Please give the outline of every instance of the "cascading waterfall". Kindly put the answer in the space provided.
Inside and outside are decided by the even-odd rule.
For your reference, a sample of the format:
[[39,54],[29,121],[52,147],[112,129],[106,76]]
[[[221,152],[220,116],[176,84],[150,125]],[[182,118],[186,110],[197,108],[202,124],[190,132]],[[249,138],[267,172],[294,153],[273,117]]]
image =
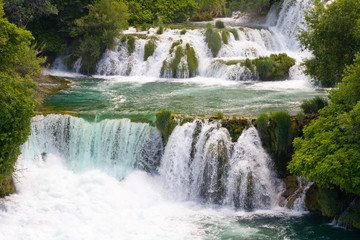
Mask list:
[[[96,74],[103,75],[138,76],[173,78],[171,77],[182,78],[194,77],[194,74],[190,73],[186,63],[187,59],[185,52],[182,57],[175,73],[163,69],[163,65],[165,61],[170,62],[174,57],[174,53],[171,51],[173,43],[182,40],[181,46],[185,50],[187,43],[194,49],[199,65],[195,75],[203,77],[211,77],[220,78],[228,80],[245,81],[258,80],[256,73],[249,74],[250,70],[240,64],[234,65],[228,65],[218,61],[253,59],[262,56],[267,56],[273,53],[285,52],[300,60],[299,55],[299,46],[295,37],[304,19],[304,12],[312,7],[314,0],[285,0],[280,9],[273,7],[268,14],[267,22],[263,25],[257,25],[253,28],[246,24],[242,23],[238,26],[234,25],[232,21],[226,21],[228,26],[227,30],[230,30],[237,33],[236,40],[234,33],[228,32],[228,44],[223,43],[219,52],[214,58],[206,43],[204,34],[206,30],[203,28],[187,30],[185,34],[181,34],[179,29],[166,29],[164,33],[160,35],[156,34],[156,29],[152,28],[147,31],[137,32],[133,27],[124,32],[124,36],[130,36],[135,38],[135,48],[134,52],[129,52],[127,41],[119,40],[119,44],[113,49],[107,49],[98,63],[96,67]],[[144,57],[145,45],[151,41],[156,45],[154,52],[146,60]],[[79,72],[81,65],[81,59],[78,59],[74,65],[72,71]],[[62,69],[65,67],[58,62],[53,67]]]
[[90,123],[80,118],[64,115],[49,115],[47,116],[37,116],[33,118],[32,131],[29,139],[22,148],[22,154],[24,158],[36,161],[46,161],[47,154],[53,154],[61,157],[66,160],[70,168],[76,171],[88,169],[101,169],[113,176],[119,179],[123,178],[131,171],[135,168],[143,169],[154,173],[163,151],[162,142],[160,133],[154,128],[142,123],[132,123],[129,119],[115,120],[104,120],[100,122]]
[[186,200],[195,200],[208,203],[220,204],[227,205],[246,210],[263,209],[269,209],[278,205],[278,201],[282,186],[274,173],[271,160],[262,147],[257,131],[253,126],[243,132],[241,136],[236,143],[232,142],[228,131],[217,123],[209,123],[199,120],[176,127],[172,134],[166,147],[162,160],[159,172],[163,180],[165,189],[172,193],[174,198]]

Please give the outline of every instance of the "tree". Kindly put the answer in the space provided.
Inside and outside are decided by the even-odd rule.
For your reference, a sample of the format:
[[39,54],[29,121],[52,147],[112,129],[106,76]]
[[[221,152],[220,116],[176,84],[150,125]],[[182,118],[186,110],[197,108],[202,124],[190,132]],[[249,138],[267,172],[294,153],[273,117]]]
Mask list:
[[[36,52],[30,45],[33,38],[30,32],[17,27],[2,16],[4,16],[2,1],[0,0],[0,93],[0,182],[0,188],[6,188],[4,182],[8,182],[14,170],[14,165],[20,153],[20,147],[27,139],[27,137],[30,133],[30,124],[36,102],[34,97],[35,93],[36,84],[32,81],[31,77],[41,73],[41,69],[39,65],[44,59],[36,59]],[[0,195],[4,194],[3,189],[0,189]]]
[[75,20],[76,27],[72,33],[72,36],[79,36],[80,40],[77,48],[75,51],[75,55],[82,57],[82,69],[89,73],[94,72],[96,63],[100,58],[105,49],[113,46],[116,37],[120,37],[120,32],[127,27],[128,23],[127,21],[129,17],[127,6],[123,2],[119,2],[112,0],[102,0],[88,6],[89,14],[79,19]]
[[4,7],[7,14],[7,17],[9,21],[17,25],[17,26],[26,27],[28,23],[32,21],[35,18],[52,14],[57,14],[58,12],[57,8],[48,0],[5,0],[5,4]]
[[304,128],[304,137],[295,139],[293,143],[295,148],[295,153],[288,167],[291,172],[298,175],[302,175],[312,181],[316,181],[319,185],[324,187],[339,186],[343,191],[360,195],[360,93],[360,57],[358,54],[355,59],[354,64],[346,68],[344,81],[330,92],[332,104],[320,110],[320,117]]
[[327,87],[332,87],[342,79],[344,70],[346,66],[352,64],[354,59],[354,55],[360,50],[360,35],[357,29],[360,29],[360,4],[359,0],[337,0],[326,6],[321,2],[317,1],[314,8],[308,11],[305,16],[305,29],[302,29],[298,37],[303,48],[312,51],[314,58],[305,61],[306,73],[314,78],[315,83]]

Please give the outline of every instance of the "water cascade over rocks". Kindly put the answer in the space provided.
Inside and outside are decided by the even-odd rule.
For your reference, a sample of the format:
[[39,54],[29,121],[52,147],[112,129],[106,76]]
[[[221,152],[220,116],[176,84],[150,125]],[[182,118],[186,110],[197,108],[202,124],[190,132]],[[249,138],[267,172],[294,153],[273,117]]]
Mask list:
[[[185,78],[197,76],[219,78],[228,80],[245,81],[259,80],[256,68],[251,70],[240,63],[226,64],[230,60],[240,61],[247,59],[252,59],[262,56],[269,56],[270,54],[285,53],[301,61],[303,55],[296,40],[296,35],[304,17],[304,12],[312,7],[313,0],[285,0],[280,8],[273,7],[269,12],[266,22],[260,25],[237,19],[223,19],[226,24],[225,30],[216,30],[222,36],[225,31],[228,39],[221,42],[221,48],[215,58],[208,47],[205,37],[205,24],[187,29],[185,33],[178,29],[167,29],[160,35],[156,33],[157,28],[151,28],[147,31],[137,32],[135,28],[130,28],[124,32],[124,37],[118,40],[118,44],[115,48],[106,50],[96,67],[96,74],[101,75],[140,76],[170,78]],[[189,67],[189,56],[186,52],[187,46],[194,49],[197,65]],[[128,41],[126,35],[135,38],[135,51],[129,51]],[[81,68],[81,58],[68,70],[79,72]],[[64,69],[63,65],[56,61],[53,68]],[[182,48],[182,54],[175,54],[178,46]],[[153,44],[153,50],[146,49],[150,43]],[[298,77],[290,75],[289,80]],[[299,68],[299,63],[292,68]],[[164,67],[164,64],[171,65],[171,67]]]
[[161,137],[157,129],[147,124],[141,123],[134,123],[127,119],[117,120],[107,120],[91,123],[80,118],[63,115],[34,116],[31,136],[22,149],[23,157],[39,163],[46,161],[49,154],[57,155],[66,161],[69,168],[75,171],[83,171],[91,169],[98,169],[121,180],[137,168],[159,176],[162,180],[165,191],[176,200],[190,200],[198,202],[225,205],[245,210],[270,209],[277,206],[282,186],[276,176],[270,159],[263,149],[256,129],[252,126],[245,130],[236,143],[232,142],[229,132],[217,122],[208,122],[204,120],[198,120],[175,127],[164,150]]

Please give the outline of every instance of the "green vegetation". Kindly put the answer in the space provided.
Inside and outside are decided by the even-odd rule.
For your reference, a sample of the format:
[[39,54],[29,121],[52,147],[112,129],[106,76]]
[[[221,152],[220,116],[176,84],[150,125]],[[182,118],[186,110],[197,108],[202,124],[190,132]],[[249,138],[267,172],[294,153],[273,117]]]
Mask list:
[[224,44],[228,44],[228,43],[229,39],[228,41],[229,33],[230,32],[223,30],[221,34],[222,35],[222,39]]
[[156,47],[155,42],[153,40],[149,40],[145,45],[144,50],[144,61],[147,61],[148,58],[153,55],[154,52]]
[[135,47],[136,39],[134,36],[128,36],[127,41],[128,46],[128,50],[129,56],[135,51]]
[[320,116],[304,129],[304,137],[295,139],[293,143],[295,150],[293,158],[288,167],[291,173],[303,176],[316,183],[322,188],[330,188],[337,185],[344,192],[360,195],[360,116],[360,96],[359,92],[360,86],[360,56],[356,56],[354,64],[348,67],[345,72],[345,76],[342,83],[336,86],[330,93],[332,103],[318,112]]
[[183,42],[183,41],[181,38],[180,40],[174,41],[171,46],[169,52],[171,54],[172,54],[175,48],[175,47],[180,46]]
[[248,59],[244,60],[233,60],[227,61],[219,60],[217,61],[221,63],[227,65],[234,65],[239,64],[246,67],[254,74],[256,69],[258,73],[261,80],[273,80],[286,79],[289,75],[289,70],[295,63],[295,59],[291,58],[285,54],[279,54],[277,55],[273,54],[268,57],[261,57],[252,60]]
[[127,6],[122,2],[118,2],[114,0],[100,0],[100,1],[88,6],[89,14],[79,19],[75,20],[76,28],[72,31],[73,36],[78,36],[80,40],[74,52],[76,56],[82,57],[82,71],[89,73],[93,73],[97,62],[100,58],[106,48],[111,48],[114,44],[115,37],[119,37],[120,31],[127,27],[127,20],[129,16],[127,12]]
[[295,59],[291,58],[284,53],[285,54],[271,54],[270,57],[260,57],[252,61],[256,68],[259,75],[260,79],[264,80],[268,80],[283,79],[288,77],[289,72],[289,68],[295,65]]
[[31,78],[41,74],[40,64],[45,59],[36,59],[36,52],[31,46],[31,41],[34,39],[30,32],[17,27],[9,22],[4,16],[2,1],[0,1],[0,96],[0,117],[1,115],[0,127],[0,195],[4,196],[14,191],[12,184],[11,176],[15,169],[14,165],[20,153],[20,146],[26,141],[30,131],[30,125],[36,103],[35,94],[36,85]]
[[264,147],[271,156],[274,161],[279,177],[284,177],[288,175],[288,172],[286,168],[288,163],[291,159],[291,157],[293,150],[291,145],[293,138],[299,134],[297,126],[293,124],[289,114],[284,112],[278,112],[269,115],[263,114],[258,117],[256,121],[256,126],[260,134],[262,141]]
[[224,116],[224,114],[220,111],[216,113],[218,114],[216,115],[218,119],[222,119]]
[[218,32],[214,30],[211,24],[207,24],[207,29],[205,33],[205,41],[207,42],[208,46],[212,53],[214,57],[216,57],[221,48],[222,44],[221,42],[221,38]]
[[174,129],[177,125],[177,121],[175,120],[174,119],[171,114],[171,111],[164,109],[162,111],[156,114],[156,118],[155,125],[162,135],[165,145],[168,141],[168,139]]
[[239,36],[237,30],[233,28],[233,29],[228,30],[233,34],[233,35],[235,39],[235,40],[239,40]]
[[301,108],[305,114],[317,114],[319,110],[329,105],[329,104],[328,100],[322,97],[317,96],[317,97],[311,99],[305,100],[303,102],[300,107],[302,107]]
[[215,23],[216,28],[221,29],[225,28],[225,26],[224,22],[220,21],[222,20],[217,20]]
[[175,54],[175,56],[170,63],[169,66],[173,74],[174,79],[176,76],[177,70],[181,61],[181,60],[183,56],[183,50],[182,46],[178,46],[176,49]]
[[186,51],[187,61],[189,73],[189,77],[194,77],[196,74],[198,67],[198,59],[197,59],[195,51],[193,47],[192,47],[188,44],[186,44]]
[[180,35],[185,35],[187,31],[186,29],[182,29],[180,32]]
[[275,3],[276,2],[281,2],[281,0],[278,1],[274,0],[232,0],[230,1],[229,2],[229,8],[233,11],[240,11],[238,10],[245,11],[253,11],[258,12],[260,13],[265,12],[270,8],[271,4]]
[[298,37],[303,48],[312,51],[314,58],[310,59],[305,62],[306,72],[315,79],[315,83],[327,87],[332,87],[342,79],[344,70],[346,66],[352,64],[356,54],[360,49],[360,5],[358,0],[338,0],[333,2],[325,7],[323,2],[317,1],[314,8],[307,12],[305,19],[306,30],[302,30]]
[[190,21],[198,22],[203,21],[212,21],[213,19],[213,18],[210,13],[206,12],[202,13],[198,13],[194,15],[190,18]]

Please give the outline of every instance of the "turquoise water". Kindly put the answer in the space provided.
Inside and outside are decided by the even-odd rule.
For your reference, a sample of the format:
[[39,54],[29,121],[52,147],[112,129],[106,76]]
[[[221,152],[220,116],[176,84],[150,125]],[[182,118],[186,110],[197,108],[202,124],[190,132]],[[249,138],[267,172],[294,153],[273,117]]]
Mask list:
[[263,82],[239,82],[202,78],[197,78],[189,80],[175,80],[143,79],[139,77],[120,77],[103,79],[97,78],[82,78],[72,78],[72,88],[46,98],[45,102],[46,106],[45,110],[65,111],[78,113],[83,116],[92,116],[96,115],[101,118],[119,118],[123,117],[132,118],[153,118],[154,114],[162,109],[168,109],[175,113],[200,116],[216,115],[220,111],[227,116],[234,116],[255,117],[260,114],[266,112],[286,111],[295,115],[300,109],[299,105],[305,99],[320,95],[326,95],[325,91],[312,88],[309,83],[303,81]]

